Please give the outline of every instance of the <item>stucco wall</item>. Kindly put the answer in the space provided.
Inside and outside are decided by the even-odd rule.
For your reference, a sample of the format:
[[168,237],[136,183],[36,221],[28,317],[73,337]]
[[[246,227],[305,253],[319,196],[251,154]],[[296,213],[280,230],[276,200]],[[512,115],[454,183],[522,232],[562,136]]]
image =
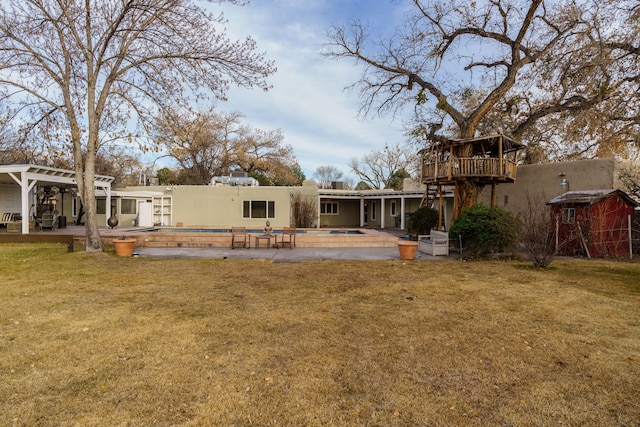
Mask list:
[[[317,196],[317,189],[311,186],[291,187],[197,186],[152,186],[150,187],[127,187],[126,190],[133,191],[139,190],[160,191],[172,197],[172,223],[174,227],[181,223],[186,227],[215,227],[228,228],[234,226],[245,226],[249,228],[263,228],[267,219],[271,222],[271,226],[275,228],[287,227],[291,225],[291,205],[292,195],[300,194],[309,196],[315,191]],[[275,218],[243,218],[243,205],[244,201],[267,201],[275,203]]]
[[[568,191],[607,189],[614,189],[614,179],[615,161],[611,159],[595,159],[578,161],[518,166],[516,182],[511,184],[498,184],[496,191],[496,205],[514,212],[522,211],[528,209],[528,197],[537,202],[541,200],[545,203],[551,199]],[[479,200],[486,205],[490,205],[491,199],[491,186],[486,186]],[[568,187],[560,186],[564,178],[568,181]]]
[[332,203],[338,203],[338,215],[330,214],[320,214],[320,223],[321,227],[341,227],[345,226],[350,227],[359,227],[360,223],[360,200],[348,199],[323,199],[323,202]]

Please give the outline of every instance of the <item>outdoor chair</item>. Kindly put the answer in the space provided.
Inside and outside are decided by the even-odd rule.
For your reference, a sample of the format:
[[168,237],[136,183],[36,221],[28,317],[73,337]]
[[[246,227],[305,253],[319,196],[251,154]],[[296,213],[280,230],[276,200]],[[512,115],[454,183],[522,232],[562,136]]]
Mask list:
[[232,249],[235,249],[236,246],[240,247],[249,248],[248,241],[248,237],[247,232],[245,227],[232,227],[231,231],[232,237]]
[[283,247],[287,244],[292,250],[295,246],[295,245],[297,229],[292,227],[285,227],[282,232],[281,235],[281,247]]
[[6,227],[9,223],[13,222],[13,214],[11,213],[2,213],[1,212],[0,225],[5,225]]
[[58,216],[56,211],[52,212],[43,213],[42,216],[40,223],[40,229],[42,230],[47,229],[54,230],[57,228],[57,224]]

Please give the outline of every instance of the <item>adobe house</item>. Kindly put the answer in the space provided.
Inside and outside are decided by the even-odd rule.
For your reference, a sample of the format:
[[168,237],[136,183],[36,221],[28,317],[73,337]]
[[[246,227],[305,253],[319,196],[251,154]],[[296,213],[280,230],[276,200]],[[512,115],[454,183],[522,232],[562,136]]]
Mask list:
[[[406,219],[419,205],[423,192],[422,187],[405,191],[383,190],[354,191],[341,189],[318,190],[314,181],[305,181],[302,186],[286,187],[261,187],[250,177],[226,177],[207,186],[140,186],[112,189],[113,177],[96,176],[96,208],[98,225],[107,226],[107,219],[113,214],[117,216],[121,227],[175,226],[179,225],[228,228],[234,226],[245,226],[249,228],[262,228],[267,218],[277,229],[294,225],[294,207],[306,201],[315,208],[313,227],[347,227],[406,228]],[[0,212],[12,213],[12,229],[17,228],[27,235],[33,227],[28,221],[46,210],[55,211],[69,224],[81,222],[81,206],[77,191],[74,171],[29,165],[2,165],[0,169]]]
[[634,208],[639,205],[624,192],[619,190],[603,190],[570,191],[552,199],[548,203],[551,207],[551,218],[555,232],[556,247],[558,254],[565,255],[585,254],[590,257],[631,257],[631,231]]
[[[295,225],[293,207],[302,200],[306,200],[315,207],[313,227],[343,227],[406,228],[408,215],[418,208],[424,192],[422,188],[410,189],[405,191],[383,190],[318,189],[314,181],[305,181],[302,186],[282,187],[219,184],[206,186],[193,185],[128,187],[112,191],[112,210],[120,216],[120,224],[131,226],[134,220],[138,226],[176,226],[180,224],[186,227],[213,227],[228,228],[234,226],[244,226],[248,228],[262,228],[267,218],[275,229]],[[98,197],[98,210],[100,221],[107,210],[101,197]],[[127,207],[127,212],[122,211],[122,207]]]

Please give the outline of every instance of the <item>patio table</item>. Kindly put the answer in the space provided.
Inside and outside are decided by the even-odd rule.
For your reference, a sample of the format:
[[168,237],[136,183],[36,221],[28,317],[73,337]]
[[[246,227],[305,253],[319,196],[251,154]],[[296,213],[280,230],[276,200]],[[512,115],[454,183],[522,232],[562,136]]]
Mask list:
[[265,240],[266,242],[266,248],[270,248],[271,246],[271,238],[276,236],[274,236],[270,234],[261,234],[263,235],[258,235],[254,236],[255,242],[255,248],[259,248],[260,246],[260,240]]

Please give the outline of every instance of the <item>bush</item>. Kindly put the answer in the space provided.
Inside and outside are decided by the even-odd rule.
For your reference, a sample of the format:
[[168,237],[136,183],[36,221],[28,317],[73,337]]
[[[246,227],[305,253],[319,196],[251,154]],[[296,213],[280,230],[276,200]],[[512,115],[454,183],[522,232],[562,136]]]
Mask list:
[[466,258],[475,258],[497,253],[504,253],[517,248],[521,226],[520,220],[508,211],[498,207],[487,207],[480,204],[463,211],[453,224],[450,231],[450,236],[454,241],[458,241],[459,235],[462,239],[462,255]]
[[523,224],[523,231],[521,235],[522,244],[527,252],[534,267],[539,268],[546,268],[554,259],[556,250],[555,249],[554,228],[552,219],[550,213],[550,208],[546,204],[547,197],[541,193],[537,198],[527,193],[527,207],[519,215]]
[[439,211],[429,207],[419,207],[417,210],[410,214],[408,224],[408,231],[417,235],[426,234],[430,233],[431,229],[435,228],[438,223],[439,217]]

